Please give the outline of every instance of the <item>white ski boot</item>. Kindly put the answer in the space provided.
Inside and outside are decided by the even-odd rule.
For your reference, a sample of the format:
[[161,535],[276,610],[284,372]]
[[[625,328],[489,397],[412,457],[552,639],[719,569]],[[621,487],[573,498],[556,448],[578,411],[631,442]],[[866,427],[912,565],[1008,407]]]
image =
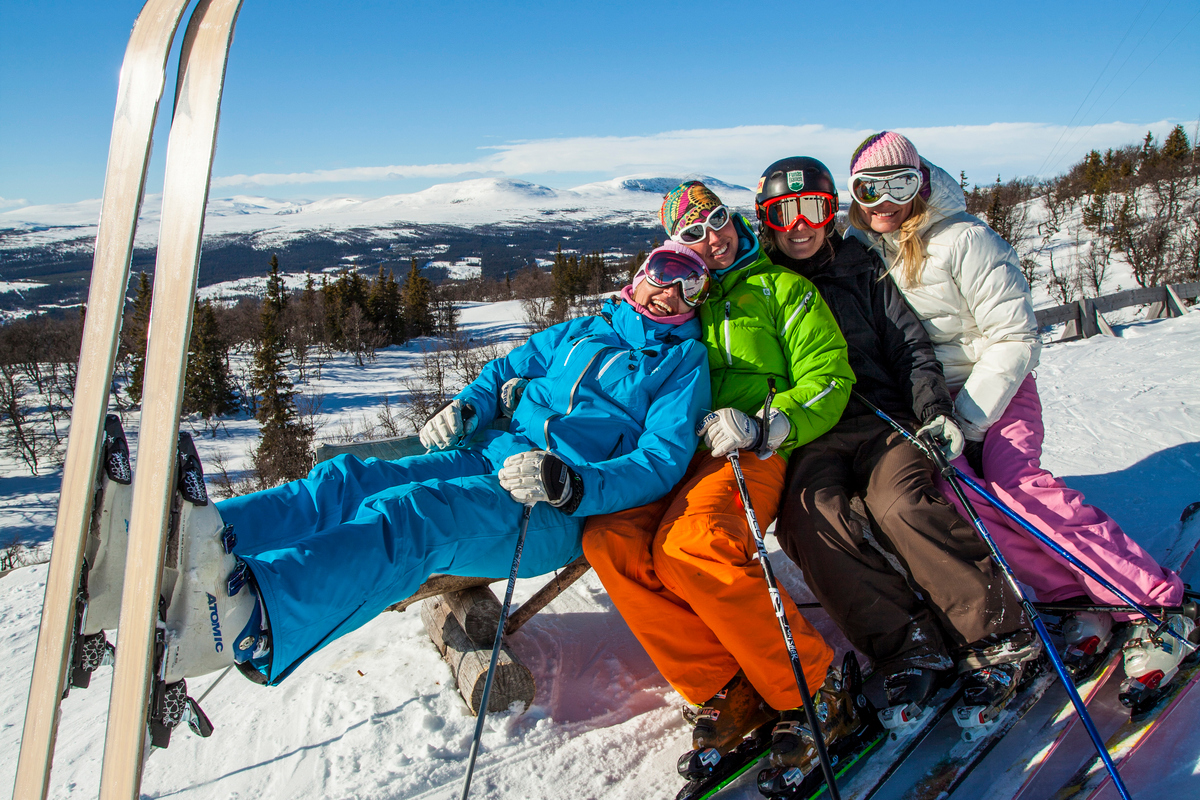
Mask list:
[[91,522],[87,539],[76,602],[77,611],[75,633],[72,646],[70,686],[84,688],[89,685],[92,672],[103,664],[111,664],[114,652],[103,631],[116,629],[119,617],[128,539],[128,531],[132,497],[132,476],[127,443],[119,417],[109,414],[106,419]]
[[1068,612],[1063,616],[1061,629],[1066,645],[1063,656],[1064,665],[1077,681],[1089,674],[1112,640],[1114,622],[1111,613],[1085,610]]
[[[1160,694],[1160,690],[1174,678],[1182,661],[1193,653],[1194,649],[1165,631],[1160,631],[1143,619],[1133,623],[1128,640],[1123,649],[1123,657],[1126,679],[1122,682],[1119,696],[1122,703],[1136,711],[1152,704]],[[1168,628],[1180,636],[1193,642],[1197,635],[1196,624],[1191,617],[1180,614],[1169,614],[1164,621]]]
[[171,731],[186,715],[195,732],[206,737],[213,728],[187,693],[184,679],[214,672],[242,662],[265,684],[265,679],[248,663],[256,658],[263,660],[270,648],[262,610],[246,566],[231,553],[237,539],[208,498],[199,461],[189,434],[179,433],[178,489],[174,499],[161,584],[160,629],[156,645],[157,677],[150,716],[154,746],[166,747]]

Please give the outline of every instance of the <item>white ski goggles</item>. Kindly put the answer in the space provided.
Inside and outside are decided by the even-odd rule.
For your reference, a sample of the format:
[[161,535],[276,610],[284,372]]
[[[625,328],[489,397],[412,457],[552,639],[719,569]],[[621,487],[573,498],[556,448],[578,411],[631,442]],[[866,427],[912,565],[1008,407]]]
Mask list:
[[851,195],[858,204],[867,208],[876,206],[886,201],[890,201],[898,205],[904,205],[915,198],[922,186],[922,175],[919,169],[907,167],[879,174],[859,173],[851,176],[849,186]]
[[698,244],[706,238],[706,229],[717,231],[723,229],[729,222],[731,216],[726,206],[720,205],[713,209],[704,220],[692,224],[682,229],[670,238],[675,242],[686,245]]

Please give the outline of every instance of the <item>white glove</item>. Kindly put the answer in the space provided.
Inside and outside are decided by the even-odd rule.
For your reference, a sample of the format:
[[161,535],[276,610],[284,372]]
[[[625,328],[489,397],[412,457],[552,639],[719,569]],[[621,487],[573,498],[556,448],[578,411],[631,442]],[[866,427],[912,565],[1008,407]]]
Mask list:
[[919,429],[916,434],[918,439],[931,440],[941,451],[947,461],[951,461],[958,457],[963,451],[965,440],[962,432],[954,420],[944,415],[939,414]]
[[759,458],[764,460],[770,457],[783,443],[789,436],[791,428],[790,421],[786,415],[777,409],[772,408],[770,414],[770,423],[768,429],[767,440],[764,447],[758,452]]
[[472,407],[455,398],[431,417],[422,428],[418,434],[421,444],[429,450],[442,450],[460,446],[467,441],[477,425],[478,420]]
[[757,420],[736,409],[730,408],[723,408],[712,412],[703,419],[697,429],[697,433],[711,449],[713,457],[722,457],[733,451],[749,448],[757,440],[759,428]]
[[[558,509],[567,506],[576,495],[573,484],[579,484],[579,478],[564,461],[546,451],[534,450],[521,453],[508,457],[498,474],[500,484],[516,501],[527,505],[539,502],[547,502]],[[579,507],[577,499],[573,507]]]
[[511,418],[522,397],[529,379],[516,377],[505,382],[500,389],[501,411],[504,417]]

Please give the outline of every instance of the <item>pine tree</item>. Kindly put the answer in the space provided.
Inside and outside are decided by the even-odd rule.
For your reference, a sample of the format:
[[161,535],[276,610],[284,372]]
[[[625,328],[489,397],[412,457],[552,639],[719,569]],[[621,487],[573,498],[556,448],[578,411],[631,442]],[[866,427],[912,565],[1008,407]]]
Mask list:
[[308,450],[314,432],[298,418],[292,383],[287,373],[285,358],[286,342],[283,315],[287,305],[287,299],[279,273],[277,258],[273,255],[270,262],[271,269],[261,312],[262,331],[259,345],[255,353],[252,386],[260,398],[255,416],[261,424],[259,444],[254,459],[261,483],[266,486],[303,477],[307,472],[310,461]]
[[436,329],[431,308],[432,283],[420,273],[416,257],[411,259],[411,267],[402,291],[403,305],[403,315],[410,337],[432,335]]
[[227,364],[228,345],[220,335],[214,310],[210,300],[202,304],[197,301],[194,309],[193,322],[183,401],[183,414],[198,413],[206,420],[232,413],[237,407],[237,399],[230,382]]
[[140,403],[142,395],[149,320],[151,310],[153,289],[151,281],[146,272],[140,272],[131,317],[125,328],[126,346],[132,366],[129,383],[126,389],[127,394],[134,404]]
[[1190,159],[1192,149],[1185,130],[1182,125],[1176,125],[1165,140],[1160,151],[1161,157],[1166,160],[1181,162]]
[[399,344],[404,341],[403,320],[400,289],[391,271],[386,272],[381,264],[376,280],[372,283],[367,301],[369,319],[379,332],[385,344]]

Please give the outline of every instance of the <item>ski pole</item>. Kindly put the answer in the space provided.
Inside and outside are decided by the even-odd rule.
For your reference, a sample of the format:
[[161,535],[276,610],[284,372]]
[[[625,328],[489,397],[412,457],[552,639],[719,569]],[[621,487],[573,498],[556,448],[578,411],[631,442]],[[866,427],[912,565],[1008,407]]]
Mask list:
[[933,462],[950,485],[969,516],[971,523],[988,547],[993,558],[1000,567],[1011,589],[1019,599],[1026,615],[1044,644],[1053,665],[1072,703],[1121,797],[1125,800],[1132,799],[1078,691],[1052,641],[1048,631],[1033,605],[1021,588],[1015,576],[962,487],[955,469],[939,448],[912,435],[882,411],[865,399],[855,393],[859,400],[920,448]]
[[491,654],[491,658],[481,699],[461,796],[461,800],[467,800],[474,768],[480,745],[483,727],[488,708],[489,699],[504,633],[505,621],[509,611],[533,504],[524,506],[513,560]]
[[[815,710],[789,624],[787,620],[781,595],[767,554],[764,540],[755,514],[741,467],[739,452],[735,449],[727,455],[736,479],[741,500],[745,510],[748,524],[755,542],[758,557],[789,656],[791,666],[800,694],[806,717],[812,732],[822,771],[829,789],[831,800],[841,800],[832,767]],[[768,380],[768,392],[764,401],[758,439],[752,448],[757,451],[768,438],[770,405],[776,392],[774,378]]]
[[[1167,633],[1179,641],[1190,650],[1195,651],[1198,646],[1172,629],[1147,607],[1134,601],[1131,597],[1095,571],[1033,525],[973,479],[953,465],[949,465],[950,472],[1001,513],[1084,574],[1111,592],[1142,615],[1157,628],[1156,635]],[[885,413],[856,392],[852,392],[856,398],[906,438],[928,452],[927,448],[911,433]]]

